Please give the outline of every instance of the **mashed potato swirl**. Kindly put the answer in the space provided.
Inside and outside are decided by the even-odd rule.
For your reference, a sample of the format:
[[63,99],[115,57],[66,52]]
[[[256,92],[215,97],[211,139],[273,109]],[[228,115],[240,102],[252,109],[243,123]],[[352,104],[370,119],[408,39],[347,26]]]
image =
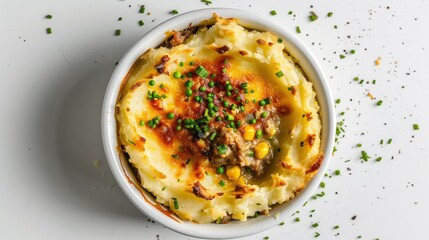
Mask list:
[[142,187],[154,195],[157,202],[167,207],[182,219],[200,223],[226,223],[233,219],[244,221],[249,217],[268,212],[276,204],[287,202],[300,192],[317,171],[323,160],[323,154],[320,149],[321,124],[315,91],[291,56],[287,54],[283,41],[271,33],[245,29],[239,24],[237,19],[225,19],[215,15],[207,24],[172,33],[162,46],[150,49],[139,58],[124,81],[117,103],[116,116],[120,149],[135,169]]

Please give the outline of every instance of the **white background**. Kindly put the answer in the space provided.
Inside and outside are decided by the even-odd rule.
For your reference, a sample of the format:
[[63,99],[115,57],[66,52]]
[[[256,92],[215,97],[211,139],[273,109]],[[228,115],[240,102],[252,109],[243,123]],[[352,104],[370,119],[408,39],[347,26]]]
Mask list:
[[[104,91],[115,65],[126,51],[149,30],[172,16],[169,12],[175,8],[181,13],[195,9],[210,7],[230,7],[248,9],[268,16],[273,9],[278,13],[271,18],[293,32],[298,25],[303,33],[297,35],[313,52],[325,71],[335,98],[342,100],[336,107],[338,114],[343,112],[345,136],[340,138],[336,146],[338,150],[333,157],[328,175],[324,180],[326,187],[318,189],[316,193],[324,191],[326,196],[308,202],[295,216],[284,220],[285,224],[245,239],[313,239],[316,232],[320,233],[319,239],[401,239],[429,239],[429,173],[428,125],[429,67],[428,53],[429,41],[429,2],[424,0],[406,1],[385,1],[377,0],[293,1],[267,0],[263,1],[215,0],[209,7],[197,0],[122,1],[118,0],[30,1],[7,1],[3,0],[0,11],[0,239],[189,239],[147,219],[126,197],[116,184],[106,162],[101,143],[100,116]],[[365,150],[371,157],[366,163],[360,160],[361,150]],[[314,22],[308,21],[309,11],[314,11],[320,18]],[[146,14],[138,14],[140,4],[146,4]],[[352,79],[357,76],[365,80],[361,85]],[[113,36],[116,29],[122,29],[122,36]],[[102,164],[97,168],[92,165],[97,159]],[[373,63],[380,56],[381,63],[378,67]],[[140,19],[146,23],[142,28],[137,24]],[[52,35],[45,34],[48,27],[52,28]],[[419,124],[420,130],[413,130],[413,124]],[[44,18],[48,13],[54,16],[49,20]],[[332,17],[326,18],[327,12],[334,12]],[[380,107],[375,104],[378,100],[384,101]],[[338,177],[334,173],[337,168],[341,173]],[[320,224],[315,229],[311,225],[316,222]],[[383,161],[374,161],[380,155]],[[372,101],[367,93],[376,97]],[[301,222],[293,221],[298,216]],[[392,137],[392,144],[386,143]],[[354,48],[355,54],[348,53]]]

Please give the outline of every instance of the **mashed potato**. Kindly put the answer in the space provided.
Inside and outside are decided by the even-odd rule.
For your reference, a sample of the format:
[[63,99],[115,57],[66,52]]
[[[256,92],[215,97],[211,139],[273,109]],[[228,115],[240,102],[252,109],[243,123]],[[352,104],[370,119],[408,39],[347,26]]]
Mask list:
[[154,195],[157,202],[166,206],[182,219],[200,223],[226,223],[233,219],[243,221],[261,213],[267,214],[273,205],[288,201],[301,191],[317,171],[323,159],[323,154],[320,150],[320,137],[321,125],[315,91],[292,57],[287,54],[281,39],[271,33],[249,30],[239,25],[237,19],[225,19],[215,16],[203,26],[189,28],[179,32],[172,32],[162,46],[147,50],[133,66],[124,82],[118,99],[116,116],[121,151],[136,170],[142,187]]

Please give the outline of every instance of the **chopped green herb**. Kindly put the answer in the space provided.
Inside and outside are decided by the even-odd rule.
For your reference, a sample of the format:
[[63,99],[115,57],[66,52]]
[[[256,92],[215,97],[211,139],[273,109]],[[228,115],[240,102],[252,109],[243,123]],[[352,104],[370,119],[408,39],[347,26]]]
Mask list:
[[280,222],[279,225],[281,226],[285,225],[285,222]]
[[320,233],[316,232],[315,231],[314,237],[316,238],[320,236]]
[[162,189],[163,192],[166,188],[165,185]]
[[332,17],[333,13],[332,12],[328,12],[327,17]]
[[336,229],[339,229],[340,228],[339,225],[337,225],[332,228]]
[[118,21],[122,21],[122,17],[120,17],[119,16]]
[[378,162],[382,160],[382,157],[378,157],[374,160]]
[[225,182],[222,180],[220,180],[219,183],[220,186],[223,187],[225,186]]
[[225,154],[227,151],[227,146],[225,145],[221,145],[217,147],[217,150],[219,154]]
[[339,171],[338,169],[334,171],[334,174],[338,176],[339,175],[341,174],[340,169]]
[[362,147],[362,145],[363,144],[359,143],[355,146],[360,147]]
[[198,66],[196,70],[197,75],[203,78],[206,78],[208,75],[208,73],[206,69],[202,66]]
[[345,57],[346,56],[341,54],[339,55],[340,59],[344,59]]
[[295,29],[297,33],[301,33],[300,27],[298,26],[296,26],[296,29]]
[[392,143],[392,139],[389,139],[387,143],[387,144],[391,144]]
[[354,81],[358,81],[359,79],[359,77],[355,77],[354,80]]
[[380,100],[378,101],[377,101],[376,105],[379,106],[381,106],[383,102],[384,101]]
[[275,73],[278,78],[282,77],[283,75],[284,77],[284,73],[281,71],[279,71]]
[[309,20],[312,21],[316,21],[318,18],[317,14],[315,12],[311,11],[309,16]]
[[47,28],[46,31],[47,34],[52,34],[52,29],[51,28]]
[[363,161],[368,161],[369,158],[371,158],[367,153],[366,151],[361,151],[361,158],[359,158],[365,160]]
[[300,218],[298,216],[296,219],[295,217],[295,222],[300,222]]
[[225,166],[219,166],[216,170],[217,173],[219,174],[223,174],[225,171]]
[[313,223],[312,226],[314,228],[318,227],[320,225],[317,223]]
[[206,3],[204,4],[208,5],[212,4],[212,1],[208,0],[201,0],[201,2]]
[[177,199],[175,198],[173,198],[174,207],[175,209],[179,209],[179,204]]
[[120,36],[121,34],[121,30],[120,29],[116,29],[114,35],[116,36]]
[[325,182],[322,181],[320,184],[321,189],[322,188],[325,188],[325,184],[326,186]]
[[338,99],[335,101],[338,105],[341,101],[341,99]]
[[293,14],[293,11],[289,11],[288,14],[291,15]]
[[273,11],[270,11],[270,13],[272,16],[277,15],[277,12],[275,10],[271,10]]
[[350,49],[350,54],[355,54],[356,52],[353,48],[351,51]]
[[217,134],[218,133],[214,132],[210,135],[209,139],[213,141]]
[[144,25],[144,21],[143,20],[139,20],[138,22],[139,26],[143,26]]
[[44,17],[47,19],[52,19],[52,15],[49,14]]
[[174,15],[175,15],[179,13],[178,11],[174,9],[174,11],[173,9],[170,13]]
[[417,124],[413,124],[413,129],[415,130],[419,130],[419,125]]
[[279,44],[283,42],[283,39],[282,38],[278,38],[277,41]]
[[255,134],[257,139],[261,138],[262,136],[262,131],[263,130],[259,129],[255,132],[257,133]]
[[139,13],[143,14],[145,11],[145,5],[144,5],[140,6],[140,8]]

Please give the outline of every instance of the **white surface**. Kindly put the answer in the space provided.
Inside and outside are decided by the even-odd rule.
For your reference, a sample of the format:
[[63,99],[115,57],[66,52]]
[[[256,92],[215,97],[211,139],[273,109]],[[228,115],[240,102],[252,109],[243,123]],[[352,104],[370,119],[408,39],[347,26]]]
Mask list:
[[257,218],[250,219],[245,222],[234,221],[227,224],[197,224],[186,221],[178,221],[166,215],[153,206],[153,202],[149,204],[148,199],[153,199],[153,195],[147,193],[136,187],[139,183],[130,183],[129,176],[135,175],[132,171],[126,168],[117,150],[118,146],[118,132],[115,117],[118,95],[124,80],[135,63],[148,49],[157,47],[165,38],[165,33],[173,29],[178,30],[187,28],[189,24],[196,25],[212,17],[214,13],[225,18],[233,17],[240,19],[240,23],[248,27],[270,31],[283,39],[287,50],[299,63],[306,75],[312,82],[318,97],[321,118],[323,125],[321,151],[332,154],[335,135],[335,117],[334,102],[327,83],[327,79],[317,61],[306,46],[294,34],[270,19],[269,17],[245,10],[226,8],[211,8],[193,11],[179,15],[157,26],[137,42],[125,55],[118,64],[109,82],[104,99],[101,124],[103,143],[105,149],[107,161],[118,184],[137,207],[147,216],[169,228],[177,232],[191,236],[203,238],[234,238],[252,235],[268,229],[280,223],[283,219],[288,217],[296,211],[314,194],[328,168],[330,160],[330,155],[326,155],[317,173],[304,189],[291,201],[275,208],[270,211],[271,216],[261,216]]
[[[173,9],[183,12],[208,6],[197,0],[117,1],[3,1],[0,10],[1,43],[0,48],[0,148],[2,164],[0,170],[0,239],[158,239],[189,239],[148,220],[125,196],[115,183],[106,163],[101,143],[100,120],[102,98],[109,78],[117,62],[129,47],[154,26],[171,17],[168,12]],[[267,235],[272,239],[311,239],[316,232],[320,233],[319,239],[356,239],[359,235],[364,239],[429,239],[429,233],[426,226],[429,221],[429,193],[427,189],[429,161],[428,141],[429,137],[427,97],[429,88],[428,47],[429,3],[423,0],[407,1],[353,1],[338,0],[326,2],[314,1],[233,1],[213,0],[211,7],[234,7],[248,9],[268,15],[271,10],[277,10],[278,15],[271,17],[293,31],[298,24],[303,32],[298,35],[311,49],[320,61],[328,77],[335,97],[342,99],[337,108],[338,112],[344,111],[346,137],[339,140],[338,149],[331,162],[329,176],[337,169],[341,170],[341,176],[325,177],[325,196],[311,201],[295,216],[284,220],[286,224],[246,239],[261,239]],[[360,85],[352,80],[356,75],[369,81],[376,79],[378,83]],[[372,158],[368,162],[360,163],[360,149],[366,150]],[[356,53],[340,60],[339,53],[355,48]],[[144,3],[151,16],[139,14],[138,4]],[[309,22],[307,18],[311,9],[319,15],[318,21]],[[122,28],[122,36],[113,36],[114,30]],[[420,131],[413,131],[412,123],[419,123]],[[91,165],[97,159],[102,163],[98,169]],[[374,66],[374,59],[382,57],[380,66]],[[53,34],[47,35],[44,30],[52,26]],[[379,98],[384,101],[381,107],[374,106]],[[369,92],[377,98],[373,101],[365,95]],[[374,162],[375,156],[383,156],[382,162]],[[53,20],[44,19],[45,14],[53,14]],[[140,28],[137,23],[142,18],[146,25]],[[310,227],[313,222],[319,222],[319,228]],[[325,17],[328,11],[334,12],[330,19]],[[301,222],[293,222],[296,216],[300,216]],[[357,142],[364,144],[361,149],[356,147]],[[388,138],[393,138],[392,144],[386,144]],[[287,14],[291,9],[296,17]],[[336,225],[341,226],[337,231],[332,228]],[[384,139],[385,144],[379,145],[380,139]]]

